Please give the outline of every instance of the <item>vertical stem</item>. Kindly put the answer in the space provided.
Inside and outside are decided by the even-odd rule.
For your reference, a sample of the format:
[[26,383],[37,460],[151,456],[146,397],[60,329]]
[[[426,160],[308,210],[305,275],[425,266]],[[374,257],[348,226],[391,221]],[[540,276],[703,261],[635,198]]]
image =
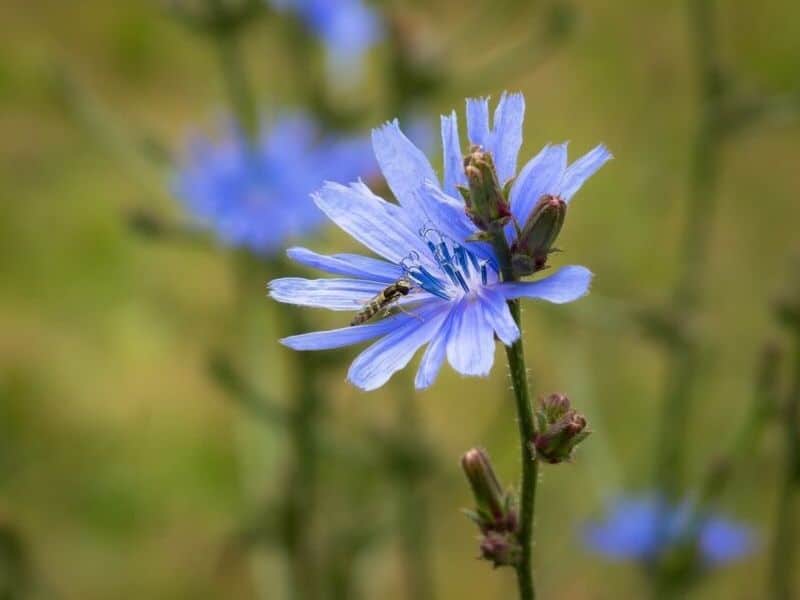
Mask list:
[[[293,463],[290,468],[284,501],[284,541],[289,557],[291,595],[299,600],[312,600],[318,597],[317,561],[314,555],[313,530],[317,490],[319,452],[316,425],[321,409],[321,402],[316,383],[314,359],[310,353],[291,352],[294,363],[291,370],[295,377],[292,387],[292,402],[289,419],[289,433]],[[238,29],[216,28],[214,32],[222,71],[231,104],[239,124],[252,144],[257,135],[257,113],[255,97],[251,90],[238,46]],[[298,310],[281,305],[280,322],[286,324],[292,333],[307,329]],[[240,273],[243,294],[249,294],[252,271],[247,265],[256,263],[254,257],[243,258],[245,264]],[[208,0],[210,7],[218,13],[225,9],[219,0]]]
[[795,566],[797,527],[797,499],[798,481],[800,477],[800,410],[800,330],[796,335],[794,384],[783,415],[783,424],[785,436],[785,453],[784,468],[779,493],[775,525],[775,536],[773,543],[770,581],[771,585],[770,596],[774,600],[788,600],[793,597],[792,583],[795,572]]
[[[524,354],[520,308],[519,300],[512,300],[507,303],[512,316],[520,331],[520,337],[513,345],[505,347],[514,393],[520,440],[521,464],[519,541],[521,548],[521,558],[516,570],[520,600],[534,600],[535,591],[532,567],[532,552],[536,489],[538,477],[538,461],[531,451],[530,446],[536,432],[533,412],[529,394],[527,371]],[[503,230],[494,231],[493,245],[500,264],[503,281],[514,280],[509,251]]]
[[[433,580],[430,567],[431,563],[430,521],[429,508],[425,492],[422,488],[424,474],[417,465],[411,465],[398,474],[398,483],[400,539],[408,584],[408,596],[417,600],[430,600],[434,597]],[[404,438],[411,444],[428,447],[424,443],[418,411],[413,398],[405,394],[400,398],[398,413],[398,428],[402,428]]]
[[[320,395],[314,374],[318,368],[311,353],[292,352],[293,395],[289,427],[292,462],[286,487],[285,510],[285,540],[290,562],[290,575],[294,597],[300,599],[312,599],[319,597],[317,563],[314,549],[314,517],[316,513],[319,451],[317,424],[322,408]],[[294,308],[282,306],[281,322],[287,323],[291,333],[308,329],[299,311]]]
[[[505,348],[514,390],[520,439],[521,460],[520,523],[519,539],[522,550],[520,564],[516,567],[520,600],[534,600],[535,594],[532,566],[532,547],[536,488],[538,476],[538,461],[531,455],[530,444],[535,434],[534,418],[530,401],[522,338],[522,335],[512,346]],[[521,330],[520,308],[519,301],[509,301],[508,305],[513,318]]]
[[[719,72],[714,56],[715,41],[711,0],[689,0],[688,4],[693,47],[693,56],[697,67],[700,93],[700,113],[692,150],[689,178],[689,201],[682,244],[681,272],[672,298],[671,313],[681,323],[690,322],[699,309],[702,278],[706,266],[711,227],[714,215],[721,138],[718,126],[722,97]],[[683,335],[679,341],[668,346],[667,379],[662,408],[662,427],[656,452],[656,487],[672,498],[678,496],[683,483],[689,414],[692,393],[698,372],[698,347],[690,335]]]
[[[228,29],[219,27],[213,30],[220,66],[231,107],[241,129],[251,142],[256,138],[258,125],[258,111],[255,98],[247,76],[239,46],[238,29]],[[219,0],[208,0],[210,9],[219,15],[223,9]]]

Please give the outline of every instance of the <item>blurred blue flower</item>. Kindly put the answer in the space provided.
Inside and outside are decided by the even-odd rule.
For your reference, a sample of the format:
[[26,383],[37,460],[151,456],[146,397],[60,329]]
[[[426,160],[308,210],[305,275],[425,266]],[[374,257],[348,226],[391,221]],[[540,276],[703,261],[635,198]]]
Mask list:
[[[583,540],[588,549],[614,560],[632,560],[648,563],[655,562],[678,543],[684,542],[693,519],[693,504],[689,501],[674,505],[655,495],[636,497],[622,497],[613,502],[604,520],[587,524],[583,532]],[[754,551],[754,535],[750,528],[712,514],[698,523],[696,535],[696,549],[703,566],[714,566],[739,559]]]
[[267,0],[273,7],[279,10],[293,11],[309,31],[323,42],[333,65],[345,68],[350,67],[359,61],[365,52],[382,39],[384,34],[383,25],[378,12],[369,6],[362,0]]
[[[446,357],[455,370],[465,375],[486,376],[493,365],[495,336],[509,346],[521,335],[505,301],[526,296],[556,303],[571,302],[587,293],[592,274],[582,266],[566,266],[548,277],[530,282],[500,282],[496,257],[488,244],[466,241],[477,232],[454,188],[464,175],[455,114],[443,119],[445,169],[444,192],[428,159],[401,131],[396,121],[373,130],[373,148],[386,181],[400,205],[389,203],[375,195],[361,181],[348,186],[328,182],[313,198],[328,218],[383,259],[347,254],[323,256],[304,248],[290,248],[288,255],[298,262],[345,278],[323,279],[284,278],[270,282],[270,295],[280,302],[345,311],[360,311],[394,282],[402,281],[408,294],[398,294],[393,306],[403,309],[377,321],[338,329],[290,336],[281,342],[297,350],[317,350],[337,348],[380,338],[356,358],[348,371],[348,380],[365,391],[379,388],[398,370],[406,366],[418,349],[427,344],[415,381],[416,388],[427,388],[435,379]],[[610,155],[596,150],[567,168],[565,147],[547,148],[524,167],[510,193],[523,219],[533,206],[527,195],[553,192],[569,199]],[[494,130],[489,128],[487,100],[467,100],[469,141],[483,144],[493,155],[504,180],[514,175],[522,134],[524,101],[521,95],[503,96],[496,113]]]
[[324,223],[326,217],[313,203],[310,194],[328,179],[367,177],[377,170],[367,140],[323,135],[314,122],[305,116],[295,114],[282,117],[270,129],[264,128],[254,146],[237,128],[231,127],[222,140],[196,139],[190,146],[189,151],[173,182],[173,190],[191,215],[214,229],[223,242],[231,246],[244,247],[261,254],[275,253],[284,248],[288,240],[308,235]]

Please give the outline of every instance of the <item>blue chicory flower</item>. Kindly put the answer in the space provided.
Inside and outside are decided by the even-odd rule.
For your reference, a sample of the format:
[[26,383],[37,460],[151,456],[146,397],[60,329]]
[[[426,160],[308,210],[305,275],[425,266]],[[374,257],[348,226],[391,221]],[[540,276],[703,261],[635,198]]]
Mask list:
[[362,0],[267,0],[276,9],[293,11],[311,33],[322,41],[325,46],[332,66],[345,68],[353,66],[362,58],[363,54],[383,38],[384,30],[379,14]]
[[256,143],[252,143],[234,126],[222,140],[195,139],[174,180],[172,189],[191,215],[214,229],[224,243],[268,255],[283,249],[288,240],[308,235],[325,222],[325,217],[312,202],[309,195],[327,179],[368,176],[377,169],[367,139],[345,138],[323,134],[312,119],[299,114],[282,116],[270,129],[263,127]]
[[[487,244],[466,241],[477,232],[454,188],[464,177],[455,112],[441,121],[444,150],[444,190],[426,156],[401,132],[396,120],[373,131],[373,148],[383,174],[399,205],[383,201],[359,181],[348,186],[328,182],[313,196],[318,207],[342,229],[382,258],[378,259],[349,254],[323,256],[304,248],[291,248],[287,254],[298,262],[345,278],[325,279],[282,278],[269,283],[270,295],[280,302],[345,311],[357,311],[391,284],[403,278],[413,289],[394,303],[402,310],[377,321],[333,330],[295,335],[280,341],[295,350],[320,350],[337,348],[379,338],[352,362],[347,379],[364,390],[376,389],[407,364],[419,348],[427,344],[414,382],[418,390],[432,385],[445,359],[462,375],[487,376],[494,361],[494,337],[509,346],[521,335],[506,304],[507,300],[526,297],[561,303],[573,301],[588,292],[592,273],[582,266],[568,266],[538,281],[500,282],[496,257]],[[521,170],[510,192],[514,216],[522,223],[541,195],[553,193],[569,201],[577,190],[611,156],[602,145],[568,167],[566,163],[566,145],[547,146]],[[521,94],[503,95],[495,113],[494,127],[489,127],[488,100],[467,100],[467,125],[470,143],[479,144],[492,153],[499,172],[504,181],[514,176],[522,135],[524,100]]]
[[[636,497],[621,497],[612,503],[604,520],[587,524],[583,532],[583,541],[588,549],[614,560],[631,560],[647,563],[655,562],[666,552],[684,539],[693,519],[693,505],[688,500],[674,505],[655,494]],[[715,515],[710,515],[700,521],[695,535],[699,559],[704,567],[714,566],[737,560],[752,552],[754,545],[754,537],[750,528]]]

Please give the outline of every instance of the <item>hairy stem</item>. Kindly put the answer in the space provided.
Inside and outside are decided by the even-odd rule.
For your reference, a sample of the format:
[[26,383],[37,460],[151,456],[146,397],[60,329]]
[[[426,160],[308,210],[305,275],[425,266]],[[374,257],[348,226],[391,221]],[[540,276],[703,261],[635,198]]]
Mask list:
[[[532,567],[532,547],[536,489],[538,474],[538,462],[531,454],[530,445],[535,433],[534,419],[530,400],[522,339],[521,337],[511,346],[506,348],[507,357],[514,390],[520,439],[521,460],[520,521],[519,539],[522,550],[520,564],[516,567],[519,590],[520,600],[531,600],[535,598],[535,594]],[[516,323],[521,329],[519,301],[509,301],[509,308]]]
[[[520,331],[520,337],[513,345],[505,347],[514,393],[520,440],[521,466],[519,521],[519,530],[518,535],[521,548],[521,557],[516,569],[520,600],[534,600],[535,591],[532,567],[532,553],[536,487],[538,478],[538,461],[531,451],[530,446],[535,434],[535,422],[530,398],[526,364],[524,354],[519,300],[512,300],[507,303],[511,314]],[[511,265],[510,252],[502,229],[494,232],[493,239],[493,246],[499,261],[503,280],[508,281],[515,279]]]

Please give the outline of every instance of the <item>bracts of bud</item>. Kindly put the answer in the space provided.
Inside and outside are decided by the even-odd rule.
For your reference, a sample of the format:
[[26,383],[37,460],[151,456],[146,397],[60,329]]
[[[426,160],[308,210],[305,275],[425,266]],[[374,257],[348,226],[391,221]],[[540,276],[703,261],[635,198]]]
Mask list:
[[511,220],[511,213],[506,195],[499,181],[491,154],[485,151],[479,146],[473,146],[464,159],[464,166],[468,187],[460,189],[465,201],[467,215],[482,232],[493,232],[499,230]]
[[519,277],[530,275],[547,267],[548,254],[555,251],[554,244],[562,228],[566,215],[567,205],[565,201],[557,196],[545,195],[537,203],[527,221],[518,233],[517,239],[512,246],[512,265],[515,275]]
[[535,416],[537,423],[537,432],[531,442],[531,448],[536,458],[551,464],[557,464],[571,459],[575,447],[588,437],[591,432],[587,428],[586,418],[570,407],[570,400],[564,394],[551,394],[541,400]]
[[492,562],[494,567],[517,565],[521,555],[521,548],[517,538],[518,532],[518,521],[512,495],[503,489],[494,471],[487,453],[483,449],[474,448],[465,453],[461,460],[462,467],[472,489],[476,504],[476,510],[466,510],[465,514],[479,527],[481,533],[480,544],[481,558]]

